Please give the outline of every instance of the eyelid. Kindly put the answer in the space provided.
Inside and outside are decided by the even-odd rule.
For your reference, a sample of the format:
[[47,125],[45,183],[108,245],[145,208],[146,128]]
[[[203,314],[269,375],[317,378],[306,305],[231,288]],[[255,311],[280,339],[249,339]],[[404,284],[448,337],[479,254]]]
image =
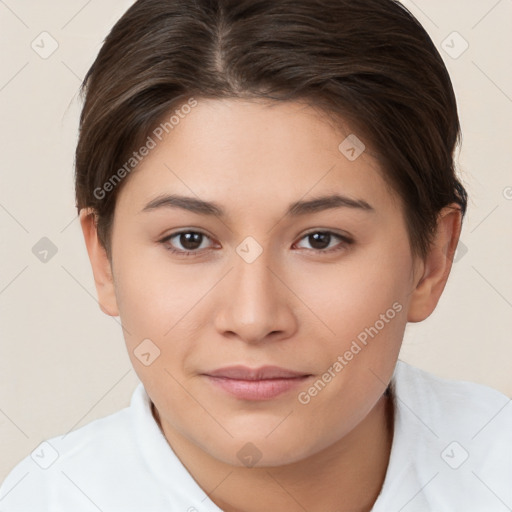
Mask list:
[[328,249],[316,249],[302,248],[302,249],[315,254],[322,255],[326,255],[340,251],[347,248],[347,246],[352,245],[355,241],[352,236],[346,234],[342,234],[331,229],[314,229],[310,231],[303,234],[299,239],[297,243],[299,243],[305,238],[313,234],[318,233],[327,234],[339,239],[340,243]]
[[310,230],[302,235],[300,239],[301,239],[309,235],[317,233],[325,233],[337,236],[345,241],[350,243],[354,242],[354,238],[349,234],[345,232],[340,232],[335,230],[331,228],[318,228]]
[[[171,239],[181,234],[192,233],[199,234],[211,240],[212,240],[212,237],[202,230],[194,228],[186,228],[169,234],[160,239],[159,242],[165,244]],[[175,252],[184,253],[188,252],[191,253],[195,253],[199,254],[199,250],[192,251],[178,250]]]
[[[355,241],[353,237],[347,233],[341,233],[331,228],[314,228],[301,235],[299,239],[293,245],[301,241],[308,236],[317,233],[329,234],[341,240],[339,245],[329,249],[316,249],[302,248],[302,249],[319,255],[328,254],[339,251],[354,243]],[[202,235],[212,241],[212,237],[202,230],[195,228],[185,228],[169,234],[158,241],[164,245],[170,241],[169,240],[181,234],[188,233],[193,233]],[[199,250],[183,250],[171,248],[167,249],[170,252],[178,255],[179,256],[198,256],[203,254],[207,251],[212,251],[211,247]]]

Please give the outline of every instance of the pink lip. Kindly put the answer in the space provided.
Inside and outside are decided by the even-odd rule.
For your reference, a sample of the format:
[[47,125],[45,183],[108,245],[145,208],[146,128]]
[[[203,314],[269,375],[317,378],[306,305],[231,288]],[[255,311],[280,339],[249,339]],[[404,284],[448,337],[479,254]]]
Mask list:
[[268,400],[288,391],[301,384],[305,379],[309,378],[312,374],[306,374],[274,366],[266,366],[254,369],[239,365],[236,366],[226,367],[211,371],[205,374],[213,384],[240,399],[251,400]]

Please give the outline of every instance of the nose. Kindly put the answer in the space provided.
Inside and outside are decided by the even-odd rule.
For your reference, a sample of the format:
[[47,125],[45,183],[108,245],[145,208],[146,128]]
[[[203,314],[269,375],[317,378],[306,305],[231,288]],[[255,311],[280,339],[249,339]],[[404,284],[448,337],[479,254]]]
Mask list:
[[293,310],[294,295],[286,285],[287,277],[280,272],[278,268],[269,261],[264,251],[256,260],[250,263],[235,255],[234,260],[234,267],[226,278],[224,285],[219,291],[220,297],[219,301],[220,307],[216,310],[215,325],[219,333],[226,337],[237,338],[249,344],[259,343],[269,339],[276,340],[291,337],[297,328],[297,320]]

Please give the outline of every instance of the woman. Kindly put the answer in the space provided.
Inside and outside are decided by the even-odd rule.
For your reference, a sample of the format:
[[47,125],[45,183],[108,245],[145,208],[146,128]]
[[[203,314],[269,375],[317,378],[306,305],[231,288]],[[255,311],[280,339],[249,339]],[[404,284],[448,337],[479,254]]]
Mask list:
[[[393,0],[138,0],[115,25],[83,82],[85,97],[76,156],[76,203],[103,312],[121,319],[128,352],[141,381],[128,408],[48,442],[15,467],[2,487],[4,510],[293,511],[498,511],[512,505],[509,484],[512,474],[512,413],[507,396],[481,385],[443,380],[397,360],[407,322],[421,322],[433,312],[447,281],[466,208],[467,194],[455,174],[453,156],[460,131],[454,92],[444,63],[426,32],[405,8]],[[36,464],[54,449],[51,464]]]

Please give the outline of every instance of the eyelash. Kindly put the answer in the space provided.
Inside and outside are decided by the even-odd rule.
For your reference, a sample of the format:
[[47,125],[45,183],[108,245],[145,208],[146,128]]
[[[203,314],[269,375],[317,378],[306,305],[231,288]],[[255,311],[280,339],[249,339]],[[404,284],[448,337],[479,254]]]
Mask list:
[[[316,230],[304,234],[300,241],[314,234],[327,234],[335,237],[341,240],[339,246],[327,250],[323,249],[304,249],[307,251],[311,251],[318,254],[330,254],[341,250],[354,243],[353,239],[345,235],[341,235],[332,231],[324,230]],[[192,251],[188,250],[179,250],[168,247],[167,243],[173,238],[183,234],[199,234],[207,238],[211,238],[207,234],[197,230],[186,230],[173,233],[160,240],[160,243],[166,246],[166,250],[174,254],[187,257],[200,255],[201,250],[196,250]]]

